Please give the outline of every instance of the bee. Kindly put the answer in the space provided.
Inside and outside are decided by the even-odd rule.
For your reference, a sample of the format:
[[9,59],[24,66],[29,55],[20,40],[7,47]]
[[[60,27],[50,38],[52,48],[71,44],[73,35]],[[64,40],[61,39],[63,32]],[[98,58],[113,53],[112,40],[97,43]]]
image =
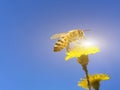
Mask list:
[[54,50],[52,51],[57,52],[58,52],[65,48],[66,48],[67,51],[69,51],[70,47],[69,49],[69,45],[70,43],[75,41],[81,39],[85,38],[85,35],[83,30],[79,30],[75,29],[76,30],[72,30],[65,33],[61,33],[55,34],[50,38],[53,39],[58,39],[54,46]]

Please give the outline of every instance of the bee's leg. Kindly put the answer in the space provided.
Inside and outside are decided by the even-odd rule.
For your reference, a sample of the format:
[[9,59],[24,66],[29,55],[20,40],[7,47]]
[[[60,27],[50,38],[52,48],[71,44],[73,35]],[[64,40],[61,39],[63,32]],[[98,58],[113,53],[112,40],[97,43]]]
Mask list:
[[66,49],[67,52],[71,51],[70,50],[70,48],[69,44],[67,44]]
[[69,52],[70,50],[69,51],[69,46],[66,46],[66,51]]

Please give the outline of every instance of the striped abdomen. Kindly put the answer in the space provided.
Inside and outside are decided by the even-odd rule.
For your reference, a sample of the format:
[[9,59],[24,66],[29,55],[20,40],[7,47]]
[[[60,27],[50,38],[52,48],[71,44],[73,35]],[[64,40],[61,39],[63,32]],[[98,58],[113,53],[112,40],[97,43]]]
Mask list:
[[68,38],[69,37],[65,36],[63,37],[62,37],[55,43],[54,48],[54,52],[56,52],[60,51],[65,48],[68,44]]

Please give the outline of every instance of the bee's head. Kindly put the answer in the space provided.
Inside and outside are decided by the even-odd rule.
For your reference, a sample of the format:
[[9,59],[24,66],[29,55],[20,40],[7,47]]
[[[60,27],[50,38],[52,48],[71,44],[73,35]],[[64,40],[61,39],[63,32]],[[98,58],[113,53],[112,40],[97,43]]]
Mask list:
[[85,35],[83,30],[78,30],[79,34],[79,37],[84,38]]

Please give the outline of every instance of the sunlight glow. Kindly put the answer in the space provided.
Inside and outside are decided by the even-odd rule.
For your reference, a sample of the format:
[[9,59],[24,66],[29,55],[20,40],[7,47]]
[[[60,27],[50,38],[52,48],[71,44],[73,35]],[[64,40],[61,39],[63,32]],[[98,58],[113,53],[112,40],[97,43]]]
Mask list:
[[93,42],[89,41],[84,41],[83,44],[85,46],[93,46],[95,44]]

